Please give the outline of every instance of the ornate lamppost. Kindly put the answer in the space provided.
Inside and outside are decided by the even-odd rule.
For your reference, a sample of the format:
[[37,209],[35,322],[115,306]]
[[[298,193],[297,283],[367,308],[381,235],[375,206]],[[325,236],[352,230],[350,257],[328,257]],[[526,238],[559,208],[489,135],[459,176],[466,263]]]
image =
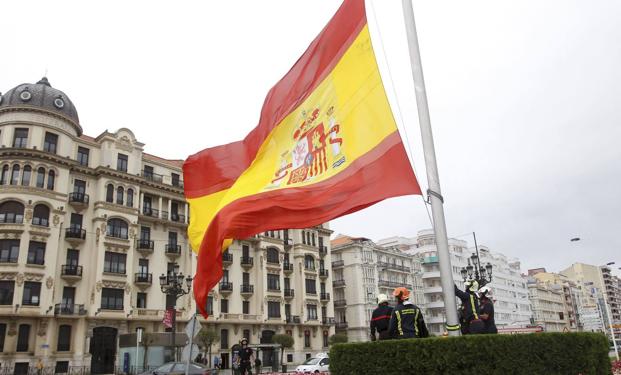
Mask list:
[[171,334],[171,347],[173,355],[173,361],[176,361],[176,349],[175,345],[176,325],[176,300],[180,297],[189,293],[191,289],[193,277],[189,276],[185,277],[182,273],[179,272],[179,265],[175,262],[172,268],[167,275],[162,274],[159,278],[162,292],[167,296],[172,298],[166,298],[167,310],[172,310],[172,315],[171,319],[172,323]]
[[473,232],[474,241],[475,245],[475,251],[468,260],[468,265],[460,270],[461,275],[464,281],[469,280],[476,280],[480,287],[484,286],[492,281],[492,276],[493,266],[489,262],[484,266],[481,265],[476,237],[476,234]]

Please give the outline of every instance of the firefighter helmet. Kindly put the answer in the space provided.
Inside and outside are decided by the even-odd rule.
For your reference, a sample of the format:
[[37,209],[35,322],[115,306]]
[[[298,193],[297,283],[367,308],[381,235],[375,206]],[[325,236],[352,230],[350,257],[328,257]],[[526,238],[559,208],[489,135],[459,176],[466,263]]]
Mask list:
[[378,300],[377,303],[380,304],[387,302],[388,302],[388,296],[384,294],[379,294],[377,300]]
[[402,300],[406,300],[409,299],[410,293],[407,288],[403,287],[397,287],[399,288],[395,288],[393,292],[393,296],[397,297]]

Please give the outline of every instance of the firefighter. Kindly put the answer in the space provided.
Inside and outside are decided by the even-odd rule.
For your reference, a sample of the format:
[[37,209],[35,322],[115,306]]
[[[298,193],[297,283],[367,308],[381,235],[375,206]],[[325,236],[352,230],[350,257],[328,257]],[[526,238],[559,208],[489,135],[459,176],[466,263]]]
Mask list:
[[389,330],[391,336],[397,338],[422,338],[430,336],[425,325],[422,313],[420,309],[410,301],[408,301],[410,293],[405,287],[398,287],[393,291],[393,295],[396,299],[397,304],[391,315]]
[[388,297],[384,294],[378,294],[378,307],[373,311],[370,325],[371,333],[371,340],[376,342],[376,330],[379,336],[379,340],[383,340],[390,339],[389,328],[390,319],[393,311],[393,307],[389,306]]
[[464,283],[466,291],[462,291],[455,285],[454,287],[456,296],[461,300],[463,311],[463,320],[466,326],[467,327],[462,327],[462,334],[479,334],[484,332],[484,324],[479,315],[480,304],[479,303],[479,299],[476,293],[480,287],[476,280],[469,280]]
[[480,306],[480,310],[479,317],[483,320],[484,324],[484,333],[490,334],[494,334],[498,333],[494,318],[494,308],[493,303],[491,299],[491,288],[488,286],[484,286],[479,289]]
[[241,347],[239,354],[239,370],[241,375],[252,375],[251,368],[251,364],[254,357],[254,353],[252,349],[248,347],[248,338],[242,338],[241,343],[240,341]]

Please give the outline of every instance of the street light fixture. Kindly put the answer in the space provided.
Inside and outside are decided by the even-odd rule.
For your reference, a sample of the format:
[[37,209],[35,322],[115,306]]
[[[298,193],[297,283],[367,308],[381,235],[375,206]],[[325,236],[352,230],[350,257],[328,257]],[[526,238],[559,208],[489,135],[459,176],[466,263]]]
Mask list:
[[492,275],[493,267],[490,262],[483,266],[481,265],[477,242],[475,232],[473,232],[474,241],[475,245],[475,252],[467,259],[468,265],[460,270],[461,275],[464,281],[469,280],[476,280],[480,287],[484,286],[492,281]]
[[167,306],[167,310],[172,310],[171,347],[173,354],[173,361],[176,360],[175,335],[176,335],[176,300],[180,297],[189,293],[191,289],[193,277],[189,276],[185,277],[183,273],[179,272],[180,268],[179,264],[174,263],[171,270],[169,271],[167,275],[162,274],[159,278],[161,290],[166,296],[171,296],[171,306]]

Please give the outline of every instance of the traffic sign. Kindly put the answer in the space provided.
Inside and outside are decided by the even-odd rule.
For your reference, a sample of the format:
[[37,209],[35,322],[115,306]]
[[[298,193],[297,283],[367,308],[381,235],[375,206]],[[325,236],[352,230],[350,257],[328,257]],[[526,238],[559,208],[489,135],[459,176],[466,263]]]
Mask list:
[[201,329],[201,325],[199,321],[196,316],[195,314],[187,324],[185,329],[186,335],[187,333],[188,338],[193,338],[197,336]]
[[199,349],[198,345],[194,344],[190,345],[186,345],[183,349],[182,354],[182,361],[188,361],[188,360],[192,361],[194,356],[195,358],[198,353],[199,353]]

